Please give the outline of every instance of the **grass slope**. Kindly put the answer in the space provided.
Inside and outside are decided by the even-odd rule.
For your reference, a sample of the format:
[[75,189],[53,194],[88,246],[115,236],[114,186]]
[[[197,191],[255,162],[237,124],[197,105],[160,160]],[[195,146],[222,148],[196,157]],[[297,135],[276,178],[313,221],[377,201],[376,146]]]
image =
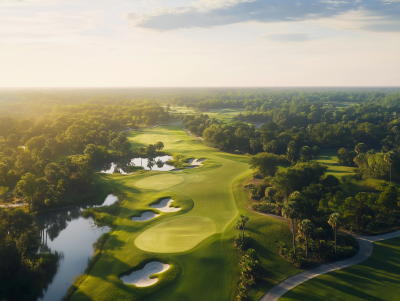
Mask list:
[[372,256],[367,260],[364,263],[320,276],[310,280],[286,293],[280,300],[308,300],[306,301],[318,300],[398,300],[400,292],[400,237],[388,240],[374,243],[374,248]]
[[[282,238],[290,240],[290,233],[285,223],[249,212],[245,208],[247,198],[240,186],[240,181],[249,176],[248,164],[243,156],[227,154],[204,146],[196,139],[191,138],[182,129],[182,125],[171,125],[127,133],[134,149],[159,141],[164,143],[165,151],[182,154],[187,158],[206,158],[204,165],[197,169],[187,169],[177,174],[173,172],[149,172],[139,175],[98,175],[97,179],[103,185],[119,192],[123,197],[120,214],[116,221],[117,227],[105,244],[103,252],[87,278],[72,296],[71,300],[178,300],[231,300],[235,298],[239,273],[238,254],[232,243],[232,238],[237,232],[233,227],[240,210],[252,218],[248,228],[255,242],[254,246],[259,253],[263,264],[267,267],[263,279],[252,293],[255,301],[267,288],[299,271],[277,255],[277,247],[275,241]],[[121,283],[119,277],[137,269],[153,259],[171,264],[171,269],[157,276],[159,280],[157,284],[146,288],[139,288]],[[161,213],[148,206],[164,197],[170,197],[176,201],[172,204],[183,209],[173,213]],[[141,215],[145,210],[160,213],[160,217],[144,222],[133,222],[130,217]],[[186,234],[195,237],[185,242],[179,238]],[[163,230],[165,234],[163,240],[158,240]],[[152,251],[142,251],[137,245],[144,249]],[[150,246],[152,240],[155,247]]]

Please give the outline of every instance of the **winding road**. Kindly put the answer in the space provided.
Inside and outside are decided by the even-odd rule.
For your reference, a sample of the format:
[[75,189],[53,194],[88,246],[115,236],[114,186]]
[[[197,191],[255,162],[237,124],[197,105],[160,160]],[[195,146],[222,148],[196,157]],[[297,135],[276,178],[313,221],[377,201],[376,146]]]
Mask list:
[[[281,297],[288,291],[308,280],[326,273],[344,268],[361,263],[371,256],[373,249],[373,242],[399,237],[400,237],[400,230],[394,232],[376,236],[359,236],[348,233],[354,236],[359,245],[359,253],[352,258],[324,265],[298,274],[287,279],[281,282],[275,286],[259,299],[259,301],[273,301],[277,300]],[[285,220],[283,217],[270,214],[266,214],[257,212],[257,213],[277,219],[281,220]]]

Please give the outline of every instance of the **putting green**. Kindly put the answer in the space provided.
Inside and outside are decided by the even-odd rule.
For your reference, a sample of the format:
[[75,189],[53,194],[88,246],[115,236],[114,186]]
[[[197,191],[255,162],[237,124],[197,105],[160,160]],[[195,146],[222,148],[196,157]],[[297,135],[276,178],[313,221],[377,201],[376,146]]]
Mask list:
[[137,247],[145,251],[160,253],[173,253],[186,251],[192,249],[204,239],[216,233],[216,226],[213,220],[207,217],[192,216],[188,217],[182,217],[170,220],[159,224],[145,231],[138,236],[134,242]]
[[135,183],[135,186],[139,188],[145,189],[149,189],[162,190],[171,187],[180,183],[184,181],[184,178],[180,176],[170,174],[166,174],[164,175],[156,175],[145,178]]

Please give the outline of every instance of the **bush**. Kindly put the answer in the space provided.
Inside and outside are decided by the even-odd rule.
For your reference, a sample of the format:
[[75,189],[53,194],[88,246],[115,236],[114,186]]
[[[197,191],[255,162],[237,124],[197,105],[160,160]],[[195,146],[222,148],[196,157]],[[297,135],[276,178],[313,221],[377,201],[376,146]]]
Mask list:
[[261,270],[261,266],[258,260],[258,256],[254,249],[250,249],[241,257],[240,264],[240,276],[239,293],[236,300],[240,301],[247,300],[248,296],[247,295],[247,287],[256,284],[257,278],[259,277]]
[[243,250],[247,248],[249,246],[251,238],[245,233],[244,235],[243,244],[242,241],[242,235],[243,234],[239,233],[235,236],[234,235],[234,240],[233,242],[236,247],[241,250]]

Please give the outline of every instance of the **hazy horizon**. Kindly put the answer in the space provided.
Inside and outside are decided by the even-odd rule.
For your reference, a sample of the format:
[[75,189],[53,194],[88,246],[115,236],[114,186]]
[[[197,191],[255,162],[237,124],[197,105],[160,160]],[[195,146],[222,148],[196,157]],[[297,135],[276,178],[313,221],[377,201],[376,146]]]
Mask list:
[[105,0],[99,3],[91,0],[65,2],[60,0],[0,0],[0,63],[2,67],[0,87],[231,87],[376,86],[400,86],[400,1],[394,0],[313,1],[307,0],[301,2],[262,0],[147,0],[130,2],[126,0]]

